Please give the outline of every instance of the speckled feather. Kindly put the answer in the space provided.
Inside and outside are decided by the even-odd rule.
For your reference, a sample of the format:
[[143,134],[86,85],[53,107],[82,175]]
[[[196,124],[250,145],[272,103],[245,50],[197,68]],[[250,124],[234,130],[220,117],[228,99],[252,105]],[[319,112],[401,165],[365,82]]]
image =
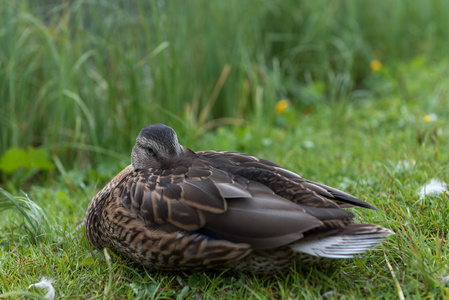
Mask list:
[[[137,138],[132,155],[132,164],[120,173],[93,198],[87,210],[85,223],[87,239],[97,248],[108,247],[147,267],[166,270],[177,270],[214,268],[218,267],[260,273],[267,273],[290,267],[296,261],[305,264],[313,264],[350,256],[364,251],[379,243],[392,232],[379,226],[352,223],[353,214],[341,208],[354,207],[375,208],[367,203],[333,188],[309,181],[269,161],[244,154],[221,151],[207,151],[193,152],[179,145],[174,131],[168,126],[156,124],[144,128]],[[353,246],[351,251],[342,250],[347,248]]]

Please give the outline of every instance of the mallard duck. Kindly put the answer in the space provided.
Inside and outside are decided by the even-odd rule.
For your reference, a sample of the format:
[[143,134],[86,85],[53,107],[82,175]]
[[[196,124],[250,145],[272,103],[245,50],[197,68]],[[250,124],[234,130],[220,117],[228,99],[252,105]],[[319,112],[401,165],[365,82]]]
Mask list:
[[245,154],[222,151],[204,151],[194,152],[180,145],[174,130],[162,123],[143,127],[137,138],[131,154],[131,163],[105,186],[90,202],[85,219],[85,231],[90,244],[101,249],[107,247],[147,267],[162,270],[191,270],[211,268],[224,268],[257,273],[270,273],[291,267],[296,262],[306,265],[325,263],[331,260],[349,258],[378,244],[394,232],[377,225],[353,223],[353,213],[342,208],[361,207],[371,209],[375,207],[353,196],[328,186],[310,181],[270,161]]

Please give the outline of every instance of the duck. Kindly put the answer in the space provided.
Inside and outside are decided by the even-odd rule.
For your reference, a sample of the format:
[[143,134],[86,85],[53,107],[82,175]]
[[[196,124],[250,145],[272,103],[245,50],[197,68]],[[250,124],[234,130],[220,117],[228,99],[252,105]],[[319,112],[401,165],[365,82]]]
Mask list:
[[138,135],[131,153],[131,164],[114,177],[89,203],[85,217],[85,233],[90,244],[99,249],[107,248],[149,269],[173,271],[223,269],[260,274],[268,274],[287,270],[295,265],[325,265],[335,260],[350,258],[373,248],[395,232],[380,226],[354,222],[354,214],[347,208],[363,208],[377,210],[374,206],[338,189],[308,180],[268,160],[241,153],[212,150],[195,152],[180,144],[175,131],[170,127],[163,124],[153,124],[143,128]]

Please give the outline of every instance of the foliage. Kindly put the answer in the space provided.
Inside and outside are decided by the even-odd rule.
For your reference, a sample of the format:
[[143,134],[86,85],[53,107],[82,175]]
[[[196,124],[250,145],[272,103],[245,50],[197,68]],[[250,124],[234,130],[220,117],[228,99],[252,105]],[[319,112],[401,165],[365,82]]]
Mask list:
[[[297,109],[304,110],[332,101],[358,101],[370,93],[371,70],[368,63],[376,59],[384,63],[413,58],[425,51],[432,60],[448,52],[448,19],[444,13],[449,10],[449,2],[443,0],[395,2],[373,2],[350,0],[302,1],[289,0],[280,2],[265,0],[237,1],[126,1],[80,0],[60,2],[50,1],[13,1],[1,0],[0,67],[0,155],[11,148],[44,147],[67,168],[87,168],[105,161],[105,154],[112,159],[123,158],[120,154],[129,150],[136,134],[143,126],[156,122],[171,123],[183,135],[195,130],[196,139],[208,130],[223,124],[241,124],[258,110],[267,118],[276,118],[271,108],[279,99],[289,99]],[[391,76],[398,76],[393,67]]]
[[14,147],[7,150],[0,158],[0,171],[4,173],[12,184],[18,186],[23,184],[28,179],[40,171],[50,171],[53,167],[52,162],[48,160],[47,154],[44,149],[29,148],[26,150]]
[[8,173],[12,173],[22,168],[29,170],[50,170],[53,166],[51,162],[48,159],[45,151],[41,149],[37,149],[31,148],[27,151],[22,149],[16,148],[9,148],[3,155],[0,159],[0,170]]

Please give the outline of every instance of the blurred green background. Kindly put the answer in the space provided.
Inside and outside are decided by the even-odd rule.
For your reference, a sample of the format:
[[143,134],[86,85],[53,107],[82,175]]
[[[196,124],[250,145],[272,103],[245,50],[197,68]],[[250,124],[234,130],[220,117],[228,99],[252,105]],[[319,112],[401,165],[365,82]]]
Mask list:
[[[145,125],[161,122],[174,127],[184,144],[195,149],[201,139],[221,125],[232,125],[233,133],[244,135],[245,128],[256,127],[262,134],[274,128],[298,127],[296,121],[333,103],[360,103],[374,100],[398,87],[406,102],[409,88],[404,82],[404,65],[437,65],[449,52],[449,2],[444,0],[374,1],[343,0],[313,1],[280,1],[262,0],[240,1],[146,1],[142,0],[124,1],[91,0],[65,1],[15,1],[1,0],[0,11],[2,22],[0,29],[0,158],[1,182],[17,187],[28,181],[44,179],[69,170],[88,170],[94,176],[107,178],[126,163],[136,135]],[[224,142],[213,146],[244,151],[249,149]],[[288,114],[276,109],[277,102],[287,98]]]

